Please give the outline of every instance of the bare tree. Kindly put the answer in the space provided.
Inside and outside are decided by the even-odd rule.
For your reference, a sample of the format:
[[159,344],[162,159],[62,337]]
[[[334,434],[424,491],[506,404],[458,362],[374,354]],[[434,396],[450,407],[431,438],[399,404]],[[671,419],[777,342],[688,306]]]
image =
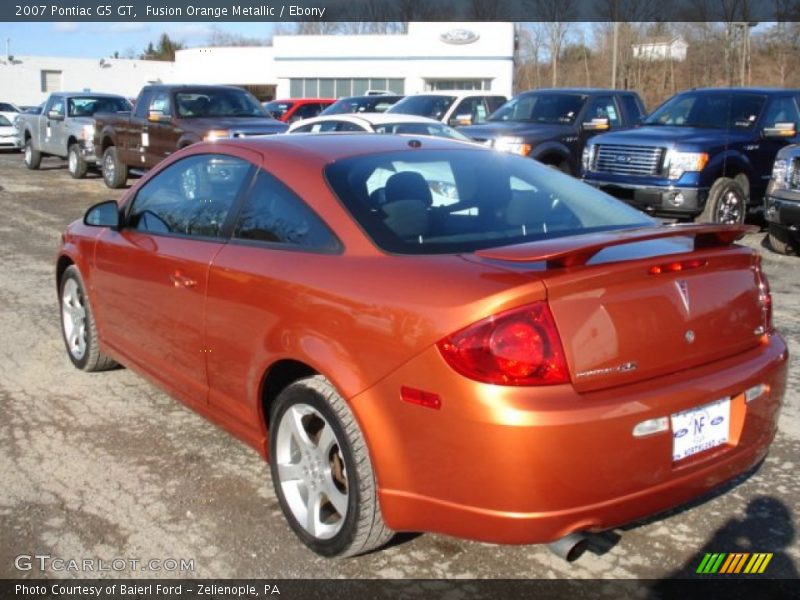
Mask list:
[[208,39],[208,45],[220,47],[229,46],[268,46],[272,45],[272,36],[268,34],[263,38],[251,37],[233,33],[223,30],[217,26],[213,26],[212,31]]
[[566,39],[570,26],[570,21],[575,15],[575,0],[533,0],[533,6],[535,11],[544,21],[545,36],[551,64],[551,83],[553,87],[558,86],[558,62],[559,56]]

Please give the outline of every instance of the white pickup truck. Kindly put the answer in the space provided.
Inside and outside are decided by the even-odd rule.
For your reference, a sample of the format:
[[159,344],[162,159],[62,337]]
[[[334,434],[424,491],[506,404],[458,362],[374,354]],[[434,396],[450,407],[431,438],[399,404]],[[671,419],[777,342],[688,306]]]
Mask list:
[[51,94],[40,114],[21,114],[17,124],[20,139],[24,147],[24,163],[30,169],[39,169],[42,156],[56,156],[67,159],[69,173],[74,178],[84,178],[89,167],[97,163],[93,145],[94,131],[94,114],[98,112],[110,112],[131,111],[131,104],[123,96],[107,94],[83,92],[59,92]]

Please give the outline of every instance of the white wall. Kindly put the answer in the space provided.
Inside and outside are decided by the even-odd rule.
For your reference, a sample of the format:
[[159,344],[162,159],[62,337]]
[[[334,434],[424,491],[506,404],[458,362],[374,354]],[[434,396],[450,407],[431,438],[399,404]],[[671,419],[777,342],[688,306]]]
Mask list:
[[273,47],[210,47],[185,49],[176,52],[175,67],[170,82],[181,83],[204,84],[273,85],[277,82],[274,75]]
[[[56,57],[16,57],[12,64],[0,56],[0,94],[3,100],[28,105],[38,104],[48,95],[41,91],[41,70],[62,70],[62,91],[80,91],[86,88],[134,97],[144,84],[151,82],[262,85],[277,85],[277,97],[289,97],[289,78],[404,78],[406,94],[425,91],[425,79],[492,79],[491,90],[511,97],[513,81],[513,49],[514,27],[512,23],[415,22],[410,24],[406,35],[298,36],[275,36],[273,47],[193,48],[177,52],[175,63],[107,58],[101,66],[100,60]],[[466,30],[478,36],[471,43],[461,44],[446,43],[440,36],[458,30]]]
[[[511,97],[513,84],[513,61],[514,23],[411,22],[406,35],[298,36],[274,36],[275,73],[278,80],[277,97],[289,97],[289,78],[346,78],[350,77],[373,78],[388,77],[405,79],[405,93],[423,92],[425,79],[492,79],[492,90]],[[477,33],[477,40],[467,44],[451,44],[442,40],[440,35],[461,29]]]
[[149,82],[170,80],[174,64],[170,62],[120,59],[104,59],[104,64],[100,66],[100,59],[84,59],[56,57],[17,56],[10,63],[6,57],[0,57],[0,94],[3,100],[25,105],[35,105],[45,100],[49,94],[42,91],[41,72],[45,70],[62,71],[61,91],[80,91],[87,89],[98,92],[116,93],[128,97],[136,97],[142,86]]

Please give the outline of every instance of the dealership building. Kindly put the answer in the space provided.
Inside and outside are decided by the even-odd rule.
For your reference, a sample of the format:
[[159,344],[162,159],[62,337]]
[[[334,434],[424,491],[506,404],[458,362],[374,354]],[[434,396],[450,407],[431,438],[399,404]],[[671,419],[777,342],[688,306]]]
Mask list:
[[197,47],[178,51],[174,62],[106,58],[88,59],[36,56],[0,56],[0,86],[4,100],[26,105],[39,104],[52,92],[89,90],[115,93],[134,98],[142,86],[151,83],[193,83],[238,85],[248,88],[261,99],[296,97],[338,97],[363,94],[370,90],[386,90],[397,93],[409,94],[433,90],[465,89],[484,90],[508,96],[513,95],[514,23],[456,22],[410,22],[406,33],[390,35],[275,35],[272,46],[244,47]]

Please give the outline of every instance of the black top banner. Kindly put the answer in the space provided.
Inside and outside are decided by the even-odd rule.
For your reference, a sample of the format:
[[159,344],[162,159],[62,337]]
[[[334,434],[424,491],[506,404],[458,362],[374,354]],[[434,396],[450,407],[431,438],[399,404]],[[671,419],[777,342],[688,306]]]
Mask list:
[[258,0],[22,0],[4,0],[0,5],[0,21],[37,22],[75,21],[108,22],[168,22],[319,21],[343,22],[348,21],[386,22],[393,21],[571,21],[666,22],[670,21],[727,22],[800,21],[800,0],[784,0],[780,2],[761,0],[588,0],[294,0],[289,2]]

